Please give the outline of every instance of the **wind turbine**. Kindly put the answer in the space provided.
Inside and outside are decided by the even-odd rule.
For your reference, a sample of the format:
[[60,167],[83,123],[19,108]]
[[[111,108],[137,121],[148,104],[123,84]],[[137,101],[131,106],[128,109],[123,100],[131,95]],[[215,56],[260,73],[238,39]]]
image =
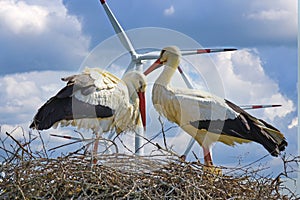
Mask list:
[[[125,73],[130,70],[134,69],[135,70],[142,71],[143,69],[143,63],[141,62],[148,60],[156,59],[160,56],[160,51],[153,51],[142,54],[137,53],[133,46],[132,42],[131,41],[118,21],[112,12],[105,0],[99,0],[102,5],[113,27],[115,32],[120,40],[120,41],[126,50],[130,53],[131,57],[131,61]],[[223,48],[221,49],[204,49],[186,50],[182,50],[182,55],[191,55],[207,53],[223,52],[228,51],[233,51],[237,49],[227,48]],[[140,130],[135,136],[135,149],[138,150],[136,153],[141,155],[143,154],[142,149],[143,148],[139,148],[143,145],[144,130]],[[181,69],[179,71],[187,85],[191,86],[186,76]]]
[[[121,43],[124,47],[131,55],[131,61],[128,67],[125,72],[125,73],[130,70],[134,70],[143,71],[143,61],[149,60],[158,59],[160,55],[160,51],[152,51],[145,53],[141,54],[136,51],[130,39],[116,18],[108,5],[105,0],[99,0],[104,9],[112,25],[115,32],[120,40]],[[206,48],[204,49],[182,50],[181,51],[182,56],[194,55],[199,54],[216,53],[221,52],[234,51],[238,49],[232,48]],[[136,154],[141,155],[143,154],[143,148],[140,148],[143,146],[144,130],[140,129],[135,135],[135,144]],[[276,107],[281,105],[245,105],[240,107],[244,109],[256,109],[261,108]],[[193,88],[191,83],[183,71],[178,66],[178,71],[179,71],[184,81],[189,88]],[[187,155],[191,149],[195,141],[192,137],[183,155]],[[110,138],[113,136],[113,132],[109,137]]]

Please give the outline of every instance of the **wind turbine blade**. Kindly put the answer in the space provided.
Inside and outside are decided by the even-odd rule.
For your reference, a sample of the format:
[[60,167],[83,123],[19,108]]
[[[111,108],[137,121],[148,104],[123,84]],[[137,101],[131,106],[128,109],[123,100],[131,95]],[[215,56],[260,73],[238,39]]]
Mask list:
[[[205,48],[207,49],[202,49],[186,50],[181,50],[181,52],[182,56],[191,55],[199,54],[212,53],[222,52],[233,51],[238,50],[234,48]],[[188,87],[188,88],[193,89],[193,87],[191,83],[187,78],[180,67],[178,67],[178,69],[183,78],[185,82]]]
[[139,59],[142,60],[147,60],[158,59],[160,55],[161,51],[152,51],[147,53],[146,53],[139,56]]
[[185,155],[187,157],[188,154],[192,148],[196,140],[193,138],[191,138],[187,147],[183,155]]
[[112,25],[121,42],[125,48],[129,51],[132,56],[132,57],[136,57],[137,54],[130,40],[121,26],[112,12],[107,4],[105,0],[100,0],[101,3]]
[[[216,48],[212,49],[206,48],[208,49],[203,49],[185,50],[181,50],[181,54],[184,56],[189,55],[201,54],[210,53],[225,52],[230,51],[234,51],[238,49],[232,48]],[[145,60],[158,59],[160,55],[161,51],[153,51],[140,55],[139,59],[141,60]]]
[[274,104],[276,105],[241,105],[240,107],[245,110],[256,109],[268,108],[275,107],[279,107],[283,105],[278,105]]
[[189,55],[201,54],[212,53],[223,52],[234,51],[238,49],[232,48],[205,48],[207,49],[202,49],[186,50],[181,50],[181,54],[184,56]]
[[180,73],[184,81],[189,89],[193,89],[194,88],[192,84],[182,70],[180,66],[178,66],[178,70]]
[[138,67],[137,63],[135,63],[137,62],[132,60],[125,71],[123,75],[125,74],[131,70],[135,69],[133,70],[139,70]]

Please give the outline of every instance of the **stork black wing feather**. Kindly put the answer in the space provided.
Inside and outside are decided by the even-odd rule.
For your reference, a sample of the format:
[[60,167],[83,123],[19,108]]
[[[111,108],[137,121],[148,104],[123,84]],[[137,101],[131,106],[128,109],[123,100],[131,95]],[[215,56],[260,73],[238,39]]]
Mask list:
[[47,129],[51,127],[55,123],[61,120],[69,120],[85,118],[105,118],[113,116],[114,110],[106,106],[100,105],[93,105],[80,101],[73,96],[74,92],[80,90],[83,95],[87,95],[91,93],[96,90],[96,89],[90,76],[85,74],[81,74],[68,77],[63,79],[64,81],[68,81],[67,85],[63,88],[53,97],[48,100],[38,111],[34,118],[30,128],[35,128],[39,130]]
[[262,120],[257,119],[249,114],[239,107],[232,103],[226,100],[226,104],[232,109],[239,114],[235,119],[215,120],[200,120],[192,122],[190,124],[200,130],[208,130],[209,132],[235,137],[257,142],[261,144],[274,156],[278,156],[280,152],[284,150],[287,145],[287,143],[284,137],[280,131],[271,125]]
[[108,107],[100,105],[91,105],[80,101],[75,98],[68,97],[66,98],[62,98],[52,97],[40,108],[35,116],[30,128],[35,128],[39,130],[49,129],[53,124],[61,120],[69,120],[87,118],[105,118],[110,117],[115,113],[112,109]]

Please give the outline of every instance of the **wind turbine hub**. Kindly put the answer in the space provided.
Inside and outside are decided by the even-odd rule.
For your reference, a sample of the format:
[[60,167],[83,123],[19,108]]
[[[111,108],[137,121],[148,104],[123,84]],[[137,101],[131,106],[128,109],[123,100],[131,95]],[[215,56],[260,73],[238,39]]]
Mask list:
[[140,56],[137,54],[132,54],[131,59],[132,57],[132,61],[136,62],[140,62],[140,58],[139,60]]

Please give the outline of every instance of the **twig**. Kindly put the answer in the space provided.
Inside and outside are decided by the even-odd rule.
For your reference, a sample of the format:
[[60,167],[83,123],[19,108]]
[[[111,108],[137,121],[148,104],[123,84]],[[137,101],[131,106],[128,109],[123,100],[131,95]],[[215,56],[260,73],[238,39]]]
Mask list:
[[31,157],[29,158],[34,158],[34,156],[24,148],[22,144],[18,141],[10,134],[7,132],[6,133],[19,147]]
[[159,116],[158,119],[161,125],[161,131],[163,135],[163,138],[165,149],[168,150],[166,139],[164,128],[164,124],[162,120],[161,121],[161,116]]

